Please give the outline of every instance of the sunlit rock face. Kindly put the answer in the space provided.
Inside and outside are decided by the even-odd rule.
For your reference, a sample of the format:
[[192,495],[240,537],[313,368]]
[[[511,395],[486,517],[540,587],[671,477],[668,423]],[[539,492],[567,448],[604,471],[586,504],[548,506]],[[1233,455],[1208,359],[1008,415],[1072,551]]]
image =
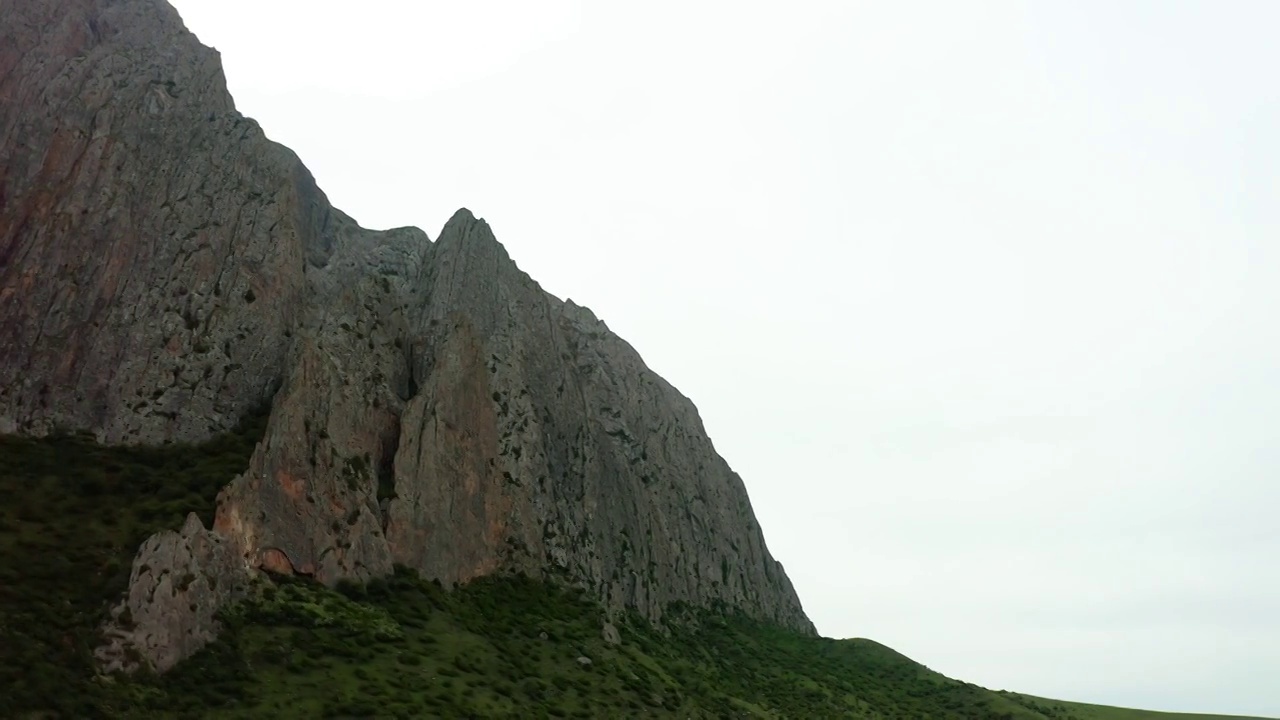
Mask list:
[[[109,444],[199,441],[226,429],[264,400],[273,403],[267,431],[246,472],[221,492],[213,529],[192,526],[148,541],[134,566],[129,628],[113,627],[114,658],[130,645],[151,665],[165,669],[213,637],[213,613],[257,568],[308,575],[326,583],[383,576],[399,562],[447,584],[507,570],[562,577],[594,590],[609,609],[635,608],[656,622],[676,600],[700,607],[720,603],[801,631],[813,632],[787,576],[769,554],[741,480],[716,453],[691,402],[645,366],[639,355],[587,309],[551,296],[514,264],[485,222],[460,209],[433,243],[415,227],[370,232],[331,206],[298,159],[234,109],[216,52],[201,45],[161,0],[0,0],[0,432],[38,435],[61,429],[88,431]],[[201,592],[200,601],[146,606],[159,583],[207,575],[228,592]]]

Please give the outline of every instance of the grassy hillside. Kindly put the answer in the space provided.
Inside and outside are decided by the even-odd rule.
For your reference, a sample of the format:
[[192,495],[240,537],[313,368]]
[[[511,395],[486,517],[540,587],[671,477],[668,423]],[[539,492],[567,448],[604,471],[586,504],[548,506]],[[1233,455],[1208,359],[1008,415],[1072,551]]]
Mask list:
[[159,683],[126,685],[115,707],[153,717],[174,716],[205,707],[209,717],[448,717],[577,718],[659,716],[708,718],[731,717],[1040,717],[995,694],[937,676],[886,648],[870,642],[814,640],[735,618],[705,618],[665,637],[639,621],[624,622],[621,646],[610,646],[601,639],[599,608],[577,592],[516,577],[490,578],[450,593],[402,571],[390,580],[340,593],[293,581],[264,587],[260,598],[232,615],[223,641]]
[[108,599],[120,596],[127,583],[133,554],[144,539],[156,530],[179,527],[188,512],[195,511],[210,525],[217,491],[247,466],[249,456],[265,428],[266,411],[254,413],[234,431],[199,447],[171,445],[155,448],[103,448],[84,438],[68,436],[36,440],[0,436],[0,599],[0,719],[34,708],[60,708],[66,717],[90,718],[100,690],[90,682],[93,675],[90,656]]
[[1236,716],[1184,713],[1171,713],[1097,705],[1048,699],[1015,693],[1000,693],[1006,697],[1024,706],[1042,713],[1046,718],[1076,718],[1080,720],[1266,720],[1259,718],[1244,718]]
[[1077,720],[1171,720],[1197,718],[1105,708],[994,692],[943,677],[875,642],[805,637],[730,615],[688,611],[663,634],[635,617],[615,618],[623,643],[611,646],[601,638],[601,608],[576,590],[518,577],[494,577],[449,592],[402,569],[385,581],[330,590],[291,578],[264,579],[251,601],[226,612],[223,638],[164,677],[95,678],[89,657],[107,601],[123,589],[133,551],[146,535],[162,527],[178,527],[189,509],[209,520],[216,490],[244,466],[263,425],[259,414],[235,432],[201,448],[107,449],[70,437],[38,441],[0,437],[0,656],[0,717],[215,718],[427,717],[594,718],[600,717],[983,718]]

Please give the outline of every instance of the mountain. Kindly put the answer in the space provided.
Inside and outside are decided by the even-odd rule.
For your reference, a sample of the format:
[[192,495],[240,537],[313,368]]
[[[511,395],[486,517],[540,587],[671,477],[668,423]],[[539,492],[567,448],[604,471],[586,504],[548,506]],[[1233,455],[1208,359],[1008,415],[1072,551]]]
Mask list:
[[216,52],[200,44],[164,0],[0,0],[0,498],[0,718],[293,717],[888,717],[1141,720],[1153,714],[995,692],[944,677],[872,641],[818,638],[781,566],[770,555],[741,480],[717,454],[693,405],[587,309],[549,294],[516,266],[484,221],[460,209],[433,241],[418,228],[369,231],[332,206],[299,159],[234,108]]
[[104,444],[199,443],[230,429],[264,402],[271,407],[263,439],[243,472],[220,493],[212,528],[194,518],[143,543],[117,617],[128,614],[130,625],[116,624],[102,657],[109,667],[167,669],[215,637],[217,610],[239,597],[260,568],[328,583],[385,577],[399,564],[449,585],[504,571],[560,577],[585,587],[614,614],[631,607],[658,624],[671,604],[732,607],[751,616],[810,634],[814,632],[783,569],[770,555],[741,480],[716,452],[691,402],[645,366],[639,355],[587,309],[553,297],[514,264],[485,222],[460,209],[433,242],[418,228],[369,231],[331,206],[299,159],[234,109],[216,52],[200,44],[163,0],[3,0],[0,71],[0,431],[38,437],[60,432],[88,433]]

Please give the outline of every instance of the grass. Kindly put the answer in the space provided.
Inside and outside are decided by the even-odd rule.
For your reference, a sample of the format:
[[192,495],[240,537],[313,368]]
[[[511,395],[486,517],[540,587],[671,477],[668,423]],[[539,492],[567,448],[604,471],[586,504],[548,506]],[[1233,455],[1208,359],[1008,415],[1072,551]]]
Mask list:
[[223,612],[225,631],[217,641],[164,676],[95,677],[89,656],[108,602],[124,589],[133,552],[147,535],[163,527],[177,528],[190,510],[209,523],[217,490],[244,467],[264,424],[260,413],[226,436],[202,447],[101,448],[83,438],[0,439],[0,610],[0,718],[421,718],[596,718],[600,717],[761,718],[970,718],[1024,720],[1213,720],[1208,716],[1178,716],[1070,703],[991,691],[942,676],[875,642],[807,637],[728,613],[670,609],[683,620],[660,632],[637,617],[615,618],[623,643],[611,646],[602,639],[602,608],[579,590],[516,576],[494,576],[448,591],[400,567],[392,577],[365,585],[345,584],[333,590],[294,578],[263,578],[249,600]]
[[1037,709],[1047,718],[1054,720],[1264,720],[1257,718],[1243,718],[1239,716],[1204,714],[1162,712],[1106,706],[1041,698],[1018,693],[1002,692],[1004,696],[1028,708]]

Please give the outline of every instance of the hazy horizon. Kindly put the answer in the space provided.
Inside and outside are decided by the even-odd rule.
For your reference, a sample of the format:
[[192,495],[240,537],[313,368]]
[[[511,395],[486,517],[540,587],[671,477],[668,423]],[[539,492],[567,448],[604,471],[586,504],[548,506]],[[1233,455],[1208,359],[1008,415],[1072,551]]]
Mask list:
[[1280,576],[1274,566],[1280,551],[1280,333],[1271,311],[1280,305],[1280,95],[1271,76],[1280,64],[1280,4],[1260,2],[898,3],[647,3],[643,7],[575,2],[319,2],[174,0],[189,28],[221,52],[236,106],[301,157],[335,205],[369,228],[417,225],[433,236],[459,206],[487,219],[516,262],[548,291],[589,307],[698,406],[713,442],[745,482],[767,540],[824,636],[873,638],[952,678],[1047,697],[1161,710],[1280,716]]

